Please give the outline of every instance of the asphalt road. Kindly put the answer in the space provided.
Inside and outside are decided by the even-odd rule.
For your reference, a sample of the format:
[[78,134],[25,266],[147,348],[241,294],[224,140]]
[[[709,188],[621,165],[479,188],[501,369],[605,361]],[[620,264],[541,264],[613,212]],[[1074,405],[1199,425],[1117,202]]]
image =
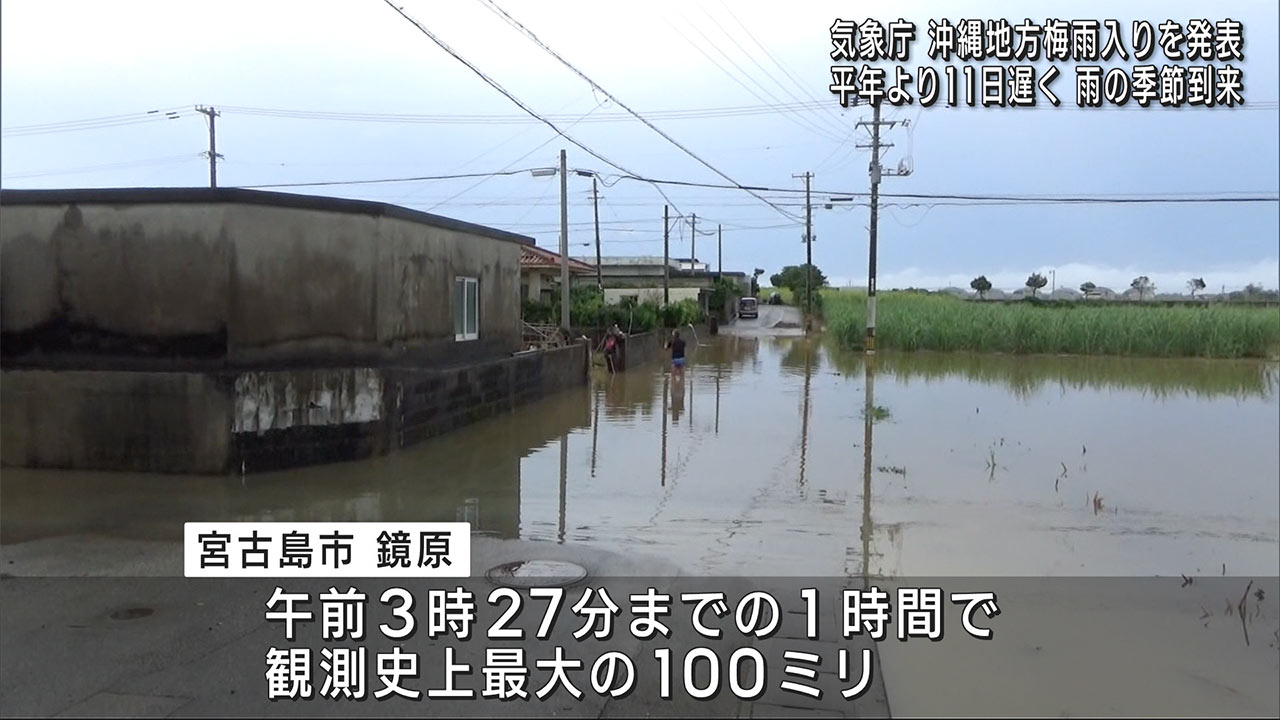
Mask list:
[[759,318],[737,318],[723,329],[726,333],[757,336],[769,335],[798,336],[803,335],[803,316],[800,309],[793,306],[759,304]]

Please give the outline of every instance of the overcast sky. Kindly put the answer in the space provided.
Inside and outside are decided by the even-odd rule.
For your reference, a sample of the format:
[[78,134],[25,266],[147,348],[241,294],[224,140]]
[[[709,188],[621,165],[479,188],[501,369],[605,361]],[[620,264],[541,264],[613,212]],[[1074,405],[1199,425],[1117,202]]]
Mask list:
[[[661,255],[663,198],[651,184],[634,181],[529,116],[381,0],[167,2],[6,2],[0,10],[0,172],[5,187],[207,186],[207,123],[194,106],[217,106],[218,185],[238,186],[499,172],[554,166],[565,148],[570,167],[599,171],[604,255]],[[867,107],[841,108],[829,85],[834,20],[914,20],[916,35],[906,69],[927,64],[929,18],[1025,20],[1027,3],[668,2],[620,3],[494,0],[564,59],[707,163],[741,185],[803,189],[798,173],[814,172],[814,261],[836,284],[866,284],[868,206],[825,202],[834,193],[867,192],[869,151],[855,146],[869,140]],[[884,106],[884,119],[908,122],[883,130],[885,168],[910,167],[911,175],[884,179],[882,194],[1105,196],[1232,195],[1274,198],[1280,188],[1278,8],[1253,0],[1217,3],[1125,3],[1126,16],[1111,16],[1105,3],[1037,3],[1032,21],[1117,18],[1130,54],[1132,21],[1241,20],[1244,30],[1243,108],[1077,108],[1074,61],[1056,62],[1060,75],[1052,86],[1064,107],[1015,108]],[[1006,290],[1020,287],[1030,271],[1053,272],[1057,287],[1089,282],[1122,290],[1135,275],[1149,275],[1160,291],[1184,292],[1188,277],[1202,276],[1211,290],[1280,285],[1278,203],[968,206],[886,197],[879,224],[879,287],[967,285],[979,273]],[[397,6],[521,101],[610,162],[648,178],[722,184],[728,181],[616,106],[480,0],[398,0]],[[525,173],[489,178],[281,189],[384,201],[531,235],[542,246],[558,250],[559,180]],[[803,224],[803,194],[764,193],[780,210],[743,191],[665,186],[674,213],[697,214],[699,232],[723,227],[723,269],[773,271],[804,261]],[[589,177],[569,177],[571,254],[594,254]],[[691,252],[688,222],[672,231],[672,256]],[[716,266],[715,236],[698,236],[696,255]],[[95,127],[50,124],[120,116]],[[1158,46],[1150,62],[1169,63]]]

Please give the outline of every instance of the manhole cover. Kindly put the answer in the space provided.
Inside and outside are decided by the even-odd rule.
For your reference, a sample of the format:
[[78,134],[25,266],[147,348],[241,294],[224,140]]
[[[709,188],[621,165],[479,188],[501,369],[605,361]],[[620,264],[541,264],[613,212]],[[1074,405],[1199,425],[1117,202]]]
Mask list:
[[154,609],[142,607],[134,607],[115,611],[109,616],[114,620],[132,620],[150,616],[154,613]]
[[588,575],[586,569],[576,564],[565,562],[538,560],[512,562],[497,566],[486,572],[486,578],[499,585],[511,587],[535,587],[568,586],[580,581]]

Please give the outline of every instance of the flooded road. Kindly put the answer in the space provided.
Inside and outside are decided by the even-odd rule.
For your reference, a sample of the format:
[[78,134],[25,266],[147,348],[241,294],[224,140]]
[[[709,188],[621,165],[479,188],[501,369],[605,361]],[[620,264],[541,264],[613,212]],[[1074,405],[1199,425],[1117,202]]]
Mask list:
[[659,364],[614,377],[599,372],[590,387],[564,393],[386,458],[300,470],[225,479],[5,469],[0,489],[0,539],[7,543],[76,533],[138,539],[181,539],[182,521],[465,520],[486,534],[660,555],[699,575],[934,576],[1125,576],[1274,573],[1280,561],[1280,402],[1276,364],[1088,358],[879,354],[869,372],[864,357],[800,338],[724,334],[690,341],[688,368],[681,382]]

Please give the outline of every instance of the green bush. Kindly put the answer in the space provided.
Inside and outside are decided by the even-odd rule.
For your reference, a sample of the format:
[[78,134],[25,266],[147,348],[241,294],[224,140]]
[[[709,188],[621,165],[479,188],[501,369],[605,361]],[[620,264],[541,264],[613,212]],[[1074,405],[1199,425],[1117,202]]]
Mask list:
[[[575,328],[603,329],[616,325],[625,332],[635,333],[648,332],[659,327],[676,328],[705,321],[706,316],[696,300],[687,299],[664,307],[655,302],[627,300],[611,304],[605,304],[603,292],[593,286],[574,287],[570,294],[570,323]],[[559,324],[559,303],[551,304],[528,300],[523,300],[522,315],[525,322]]]
[[662,325],[667,328],[676,328],[699,323],[705,319],[705,315],[697,302],[691,299],[686,299],[681,301],[667,305],[660,310]]
[[[812,298],[812,315],[820,317],[823,315],[824,301],[824,295],[822,288],[812,287],[809,293]],[[793,305],[803,310],[810,306],[806,304],[806,293],[804,288],[792,289]]]
[[723,319],[724,310],[730,299],[739,296],[741,292],[739,284],[734,280],[722,277],[715,281],[709,299],[709,305],[715,315]]
[[550,304],[528,299],[527,298],[522,301],[522,318],[524,322],[535,324],[544,324],[556,322],[556,311]]

